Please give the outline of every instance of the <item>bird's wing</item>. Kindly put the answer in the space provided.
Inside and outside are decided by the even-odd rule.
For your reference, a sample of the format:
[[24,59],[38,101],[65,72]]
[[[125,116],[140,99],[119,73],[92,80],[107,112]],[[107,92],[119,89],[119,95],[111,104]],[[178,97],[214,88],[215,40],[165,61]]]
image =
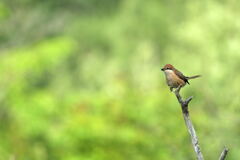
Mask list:
[[181,72],[176,69],[174,70],[176,74],[176,75],[187,83],[189,84],[187,77],[182,74]]

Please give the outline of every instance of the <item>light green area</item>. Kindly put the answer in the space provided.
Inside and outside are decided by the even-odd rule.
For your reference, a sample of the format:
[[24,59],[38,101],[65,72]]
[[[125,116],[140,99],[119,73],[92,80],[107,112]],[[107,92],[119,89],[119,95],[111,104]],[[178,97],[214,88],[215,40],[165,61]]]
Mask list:
[[180,107],[174,95],[166,85],[164,76],[160,69],[167,63],[171,63],[187,75],[202,74],[201,78],[192,81],[182,91],[183,97],[194,96],[193,100],[190,104],[190,114],[198,135],[202,151],[206,159],[217,159],[225,144],[230,150],[227,160],[235,160],[240,159],[240,99],[239,95],[240,83],[240,18],[239,2],[235,0],[221,0],[184,1],[172,0],[168,1],[150,0],[57,0],[13,0],[0,2],[0,112],[0,160],[155,160],[194,160],[195,156],[188,133],[185,126]]

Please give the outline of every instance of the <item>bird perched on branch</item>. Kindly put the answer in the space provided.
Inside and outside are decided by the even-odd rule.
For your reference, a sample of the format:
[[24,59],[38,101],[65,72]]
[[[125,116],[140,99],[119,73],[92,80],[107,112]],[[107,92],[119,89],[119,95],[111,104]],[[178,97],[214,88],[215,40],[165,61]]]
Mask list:
[[179,71],[170,64],[166,64],[161,70],[165,73],[166,81],[168,86],[169,86],[171,91],[173,91],[173,88],[176,88],[185,86],[187,82],[189,84],[188,80],[191,79],[197,78],[201,76],[202,75],[197,75],[189,77],[185,76]]

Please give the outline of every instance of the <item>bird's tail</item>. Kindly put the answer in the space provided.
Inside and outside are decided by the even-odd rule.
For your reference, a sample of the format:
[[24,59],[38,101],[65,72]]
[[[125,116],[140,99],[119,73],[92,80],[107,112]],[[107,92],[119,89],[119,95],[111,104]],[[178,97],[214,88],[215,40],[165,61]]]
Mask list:
[[194,75],[196,76],[186,77],[188,81],[190,79],[194,79],[200,77],[201,77],[201,75]]

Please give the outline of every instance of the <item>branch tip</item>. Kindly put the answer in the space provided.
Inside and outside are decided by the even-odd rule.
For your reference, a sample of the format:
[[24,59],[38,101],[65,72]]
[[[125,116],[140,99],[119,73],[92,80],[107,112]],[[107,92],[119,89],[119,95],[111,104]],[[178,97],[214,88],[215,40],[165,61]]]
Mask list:
[[187,104],[193,99],[193,96],[190,97],[185,100],[186,105]]
[[219,158],[219,160],[225,160],[226,157],[229,150],[225,145],[224,148]]

